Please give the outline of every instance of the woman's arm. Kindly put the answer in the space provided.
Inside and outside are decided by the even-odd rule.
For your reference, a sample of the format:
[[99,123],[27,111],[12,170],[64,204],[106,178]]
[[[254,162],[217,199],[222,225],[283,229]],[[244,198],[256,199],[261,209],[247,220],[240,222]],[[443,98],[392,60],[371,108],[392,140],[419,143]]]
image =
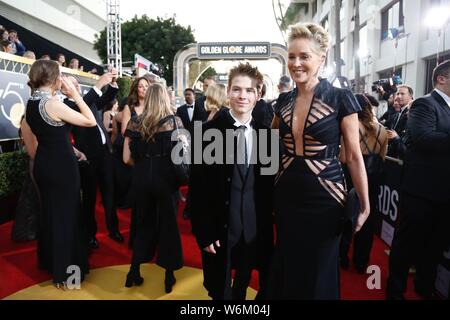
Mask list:
[[112,131],[111,140],[113,144],[117,138],[118,134],[118,124],[117,120],[119,116],[122,113],[118,113],[113,117],[112,124]]
[[133,159],[132,159],[129,145],[130,139],[129,137],[125,137],[123,151],[123,162],[126,164],[131,166],[134,165]]
[[103,123],[105,128],[108,133],[111,133],[112,131],[112,129],[110,127],[110,121],[111,111],[105,111],[103,115]]
[[131,118],[131,111],[129,106],[127,105],[126,104],[123,110],[122,119],[122,125],[121,132],[122,130],[122,135],[125,135],[125,132],[129,122]]
[[368,217],[370,210],[370,205],[368,191],[368,184],[366,172],[359,141],[359,123],[356,112],[343,118],[341,122],[341,129],[345,146],[345,155],[346,161],[354,186],[359,198],[361,210],[357,220],[356,231],[359,231]]
[[384,160],[386,156],[388,147],[388,139],[386,129],[382,126],[381,125],[380,141],[381,148],[380,151],[380,155],[383,159]]
[[278,116],[274,114],[274,115],[271,126],[272,129],[279,129],[279,120]]
[[21,131],[22,137],[26,147],[26,150],[29,156],[32,160],[34,160],[38,144],[37,138],[36,137],[31,130],[25,118],[24,118],[21,123]]
[[77,126],[86,127],[94,127],[97,123],[93,114],[89,107],[85,103],[81,97],[75,101],[80,110],[80,112],[75,111],[68,106],[61,102],[57,100],[50,100],[46,103],[45,108],[48,115],[53,119],[57,121],[63,121]]
[[62,77],[62,86],[68,97],[73,99],[79,108],[80,112],[75,111],[63,103],[55,99],[49,100],[45,106],[45,110],[51,118],[57,121],[64,121],[78,126],[87,127],[93,127],[97,125],[96,120],[91,110],[84,101],[71,81],[68,80],[64,77]]

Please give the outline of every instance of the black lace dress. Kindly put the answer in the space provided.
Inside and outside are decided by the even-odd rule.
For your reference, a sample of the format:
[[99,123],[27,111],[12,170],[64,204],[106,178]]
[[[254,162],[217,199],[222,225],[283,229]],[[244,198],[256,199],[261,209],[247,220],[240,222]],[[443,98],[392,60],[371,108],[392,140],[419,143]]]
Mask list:
[[84,225],[81,220],[80,201],[80,179],[78,163],[68,136],[72,126],[64,122],[55,121],[46,113],[45,105],[51,96],[43,92],[36,91],[27,103],[26,114],[26,119],[38,142],[34,165],[33,174],[38,187],[41,203],[38,232],[38,255],[39,267],[49,271],[53,276],[53,282],[58,283],[65,281],[73,272],[67,273],[69,266],[79,266],[81,273],[81,281],[88,270],[88,261],[87,240]]
[[303,134],[303,155],[296,155],[295,141],[292,130],[293,116],[297,94],[297,89],[280,96],[274,110],[279,119],[279,125],[282,148],[282,156],[280,168],[275,184],[275,212],[277,239],[269,284],[269,297],[273,299],[339,299],[339,229],[347,193],[342,170],[338,159],[341,135],[340,125],[342,118],[352,113],[358,112],[360,108],[354,96],[349,90],[337,89],[324,79],[315,88],[313,100],[306,117]]
[[150,141],[145,141],[139,130],[139,117],[130,119],[125,135],[131,139],[129,145],[134,164],[132,178],[132,189],[134,194],[133,213],[136,219],[136,233],[133,244],[133,251],[132,264],[138,264],[151,261],[156,254],[156,264],[168,270],[177,270],[183,266],[183,260],[181,239],[176,218],[176,200],[174,196],[178,189],[171,159],[171,152],[176,142],[171,142],[171,136],[174,129],[174,119],[176,119],[178,127],[182,128],[181,119],[169,116],[161,120],[158,131]]

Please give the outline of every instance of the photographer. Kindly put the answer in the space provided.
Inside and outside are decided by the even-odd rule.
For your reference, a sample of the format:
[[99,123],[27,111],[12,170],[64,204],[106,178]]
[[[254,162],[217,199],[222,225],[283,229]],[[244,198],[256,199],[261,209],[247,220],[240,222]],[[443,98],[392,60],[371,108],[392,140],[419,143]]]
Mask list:
[[[389,118],[394,114],[396,113],[394,108],[395,94],[396,93],[391,93],[388,98],[387,100],[388,108],[387,106],[387,111],[379,118],[379,122],[384,125]],[[384,89],[380,88],[382,89],[384,93]]]

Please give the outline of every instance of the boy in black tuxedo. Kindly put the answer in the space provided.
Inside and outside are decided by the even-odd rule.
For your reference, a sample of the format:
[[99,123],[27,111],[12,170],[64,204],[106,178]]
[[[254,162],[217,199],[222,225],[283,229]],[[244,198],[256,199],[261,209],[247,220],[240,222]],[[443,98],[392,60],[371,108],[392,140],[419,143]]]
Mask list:
[[[230,104],[230,110],[220,112],[216,118],[204,124],[202,128],[204,134],[208,130],[219,132],[226,142],[227,133],[231,133],[231,139],[234,148],[230,150],[223,143],[222,159],[211,164],[207,159],[202,159],[200,164],[193,163],[190,182],[190,191],[192,210],[191,215],[192,229],[201,250],[204,276],[204,285],[212,299],[231,299],[244,300],[253,269],[259,270],[260,286],[259,297],[264,298],[267,273],[273,245],[272,193],[273,185],[273,174],[265,175],[260,159],[254,156],[262,143],[261,131],[265,129],[269,134],[269,129],[253,120],[251,114],[260,94],[258,88],[262,83],[262,74],[248,63],[239,65],[230,71],[228,93]],[[202,152],[211,148],[211,143],[204,142]],[[232,286],[231,269],[236,269],[235,277]],[[270,149],[270,138],[266,145]],[[215,152],[216,156],[221,152]]]

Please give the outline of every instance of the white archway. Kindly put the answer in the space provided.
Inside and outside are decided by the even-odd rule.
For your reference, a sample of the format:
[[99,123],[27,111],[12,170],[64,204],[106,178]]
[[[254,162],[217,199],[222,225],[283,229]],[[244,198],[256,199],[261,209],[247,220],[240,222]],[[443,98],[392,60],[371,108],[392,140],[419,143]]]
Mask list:
[[[174,60],[173,81],[173,85],[176,96],[181,97],[183,96],[183,90],[187,87],[188,75],[188,69],[189,63],[193,60],[202,59],[215,60],[214,54],[206,58],[202,57],[203,55],[199,52],[199,48],[204,44],[198,43],[194,43],[185,46],[185,47],[176,53]],[[251,43],[252,47],[264,47],[269,48],[266,58],[262,58],[262,54],[244,54],[240,55],[234,54],[221,54],[216,56],[216,59],[225,60],[235,60],[240,59],[257,60],[273,58],[279,61],[282,66],[282,74],[288,74],[287,65],[287,50],[284,45],[273,43]],[[220,43],[208,43],[209,46],[216,47],[225,47],[231,45],[234,47],[239,46],[244,47],[248,45],[247,43],[232,43],[228,44]]]

